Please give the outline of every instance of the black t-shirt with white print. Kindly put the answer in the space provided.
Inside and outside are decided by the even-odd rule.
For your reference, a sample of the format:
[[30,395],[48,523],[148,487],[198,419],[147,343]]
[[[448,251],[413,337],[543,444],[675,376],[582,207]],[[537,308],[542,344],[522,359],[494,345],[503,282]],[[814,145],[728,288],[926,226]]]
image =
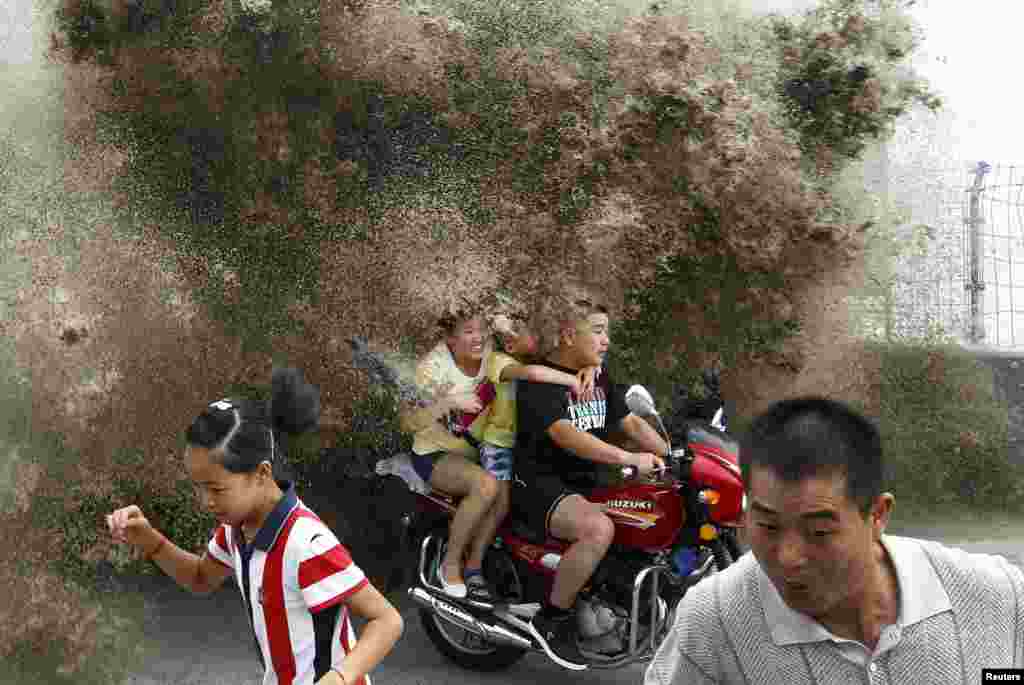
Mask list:
[[[596,474],[597,463],[578,457],[554,443],[547,431],[556,422],[563,419],[571,421],[577,429],[606,441],[610,431],[617,427],[628,414],[623,387],[612,383],[607,372],[603,370],[590,393],[578,398],[569,387],[563,385],[525,381],[520,381],[517,390],[517,434],[515,450],[515,466],[518,477],[529,485],[534,477],[555,476],[569,484],[584,488],[593,486]],[[549,362],[542,362],[546,366],[574,375],[578,372]]]

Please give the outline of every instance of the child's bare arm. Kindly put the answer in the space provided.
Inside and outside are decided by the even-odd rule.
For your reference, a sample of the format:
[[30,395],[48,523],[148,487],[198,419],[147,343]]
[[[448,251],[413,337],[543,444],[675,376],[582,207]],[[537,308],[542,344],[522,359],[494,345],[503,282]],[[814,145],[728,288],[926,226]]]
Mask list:
[[117,542],[130,544],[142,551],[146,558],[154,562],[183,588],[195,594],[208,594],[219,588],[232,572],[231,568],[213,559],[206,551],[200,556],[184,550],[168,540],[151,525],[138,506],[133,505],[119,509],[106,517],[113,540]]
[[535,382],[563,385],[573,388],[577,392],[580,388],[580,383],[576,376],[542,365],[509,364],[502,369],[501,377],[502,381],[517,379]]
[[374,587],[368,584],[349,598],[348,605],[355,615],[368,620],[354,648],[345,658],[342,668],[336,671],[332,670],[319,681],[317,685],[343,685],[349,683],[355,683],[379,664],[392,650],[403,633],[404,626],[402,617],[392,604]]
[[400,411],[400,426],[403,431],[415,433],[436,421],[454,409],[474,413],[482,410],[483,406],[476,394],[471,392],[445,395],[432,400],[426,400],[416,403],[408,403]]

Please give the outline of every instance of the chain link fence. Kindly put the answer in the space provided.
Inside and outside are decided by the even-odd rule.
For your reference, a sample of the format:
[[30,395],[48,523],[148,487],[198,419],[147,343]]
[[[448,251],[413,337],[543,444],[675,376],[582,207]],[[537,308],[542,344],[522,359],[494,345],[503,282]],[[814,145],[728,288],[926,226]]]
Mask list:
[[[977,238],[972,241],[970,222],[972,218],[968,200],[968,214],[964,232],[964,240],[968,247],[966,273],[971,275],[976,263],[977,277],[972,287],[979,291],[982,325],[974,342],[997,347],[1024,347],[1024,166],[990,166],[977,189],[969,188],[965,195],[977,195]],[[969,280],[965,288],[972,285]]]
[[979,164],[916,171],[912,179],[886,179],[886,184],[901,195],[910,220],[896,227],[891,269],[883,280],[869,272],[869,294],[859,294],[850,298],[855,333],[866,338],[895,340],[948,338],[962,344],[1007,349],[1024,349],[1024,166]]

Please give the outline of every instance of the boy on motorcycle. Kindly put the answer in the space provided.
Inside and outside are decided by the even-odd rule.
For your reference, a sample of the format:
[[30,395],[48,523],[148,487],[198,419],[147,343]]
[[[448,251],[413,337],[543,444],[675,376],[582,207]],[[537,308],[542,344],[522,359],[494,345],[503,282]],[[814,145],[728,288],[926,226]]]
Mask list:
[[517,380],[554,384],[570,388],[575,395],[587,394],[593,386],[599,366],[586,367],[574,375],[545,365],[524,363],[537,354],[537,338],[526,330],[515,330],[510,318],[499,314],[491,322],[503,351],[492,351],[486,359],[487,378],[495,387],[496,392],[484,421],[479,449],[481,467],[497,479],[499,488],[494,514],[485,518],[474,540],[464,573],[468,598],[481,602],[491,602],[492,596],[480,570],[484,556],[509,510],[511,483],[513,479],[513,451],[516,434],[516,412],[515,397]]
[[[526,381],[519,386],[517,397],[518,427],[515,454],[517,476],[526,484],[512,495],[512,507],[516,516],[538,531],[570,543],[557,569],[551,594],[531,622],[531,632],[546,651],[569,663],[583,667],[586,663],[576,644],[576,622],[573,612],[576,597],[591,577],[614,538],[614,524],[598,505],[587,500],[584,494],[595,485],[597,465],[634,466],[642,476],[664,468],[661,456],[667,453],[667,444],[645,420],[628,412],[622,387],[612,383],[607,372],[602,372],[591,392],[582,397],[556,385]],[[559,316],[558,345],[543,363],[554,369],[573,375],[584,367],[601,365],[610,342],[608,309],[586,298],[568,302]],[[629,452],[607,442],[610,432],[617,428],[638,445],[642,452]]]

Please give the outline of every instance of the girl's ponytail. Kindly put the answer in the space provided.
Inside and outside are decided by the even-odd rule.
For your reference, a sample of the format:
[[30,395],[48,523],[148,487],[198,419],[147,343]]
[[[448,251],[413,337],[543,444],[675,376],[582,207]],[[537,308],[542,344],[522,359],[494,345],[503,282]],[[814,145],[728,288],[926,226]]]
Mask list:
[[274,369],[272,374],[270,402],[226,399],[211,403],[204,412],[197,417],[186,433],[186,443],[215,450],[219,461],[227,470],[236,473],[248,473],[254,471],[264,461],[270,462],[276,470],[286,468],[287,436],[300,434],[318,427],[320,411],[320,396],[317,388],[305,382],[300,370],[292,368]]
[[320,415],[320,393],[316,387],[306,382],[301,371],[295,368],[276,368],[272,373],[270,412],[273,430],[279,435],[284,434],[298,435],[314,429],[318,426]]

